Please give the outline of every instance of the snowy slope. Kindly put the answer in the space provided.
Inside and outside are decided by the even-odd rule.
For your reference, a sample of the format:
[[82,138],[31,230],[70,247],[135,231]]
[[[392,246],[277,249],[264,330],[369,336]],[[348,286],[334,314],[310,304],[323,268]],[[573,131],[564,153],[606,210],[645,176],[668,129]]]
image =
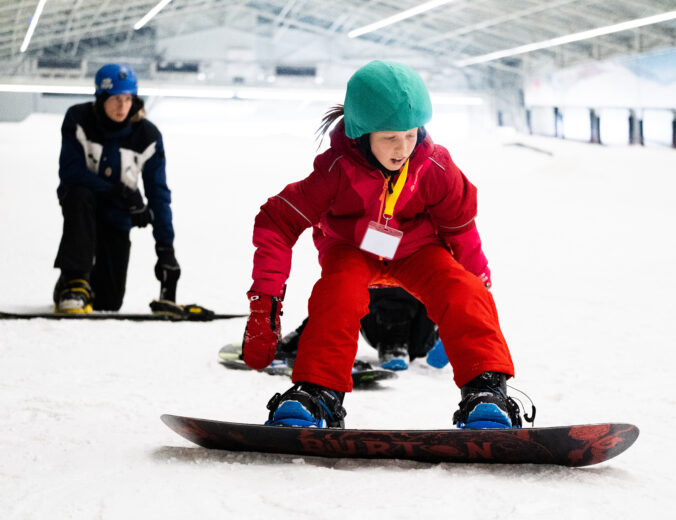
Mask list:
[[[513,384],[529,393],[538,406],[538,426],[605,421],[634,422],[642,429],[638,442],[628,452],[603,465],[580,469],[335,460],[211,452],[193,447],[161,424],[159,414],[170,413],[261,423],[269,396],[287,387],[289,381],[261,374],[227,371],[215,361],[219,346],[241,338],[244,319],[202,324],[106,322],[0,321],[0,519],[237,518],[505,518],[534,519],[663,517],[673,506],[675,455],[663,442],[674,439],[676,401],[673,390],[676,242],[676,152],[671,150],[597,146],[489,132],[466,140],[444,139],[444,129],[429,126],[435,140],[448,146],[455,160],[480,190],[479,226],[493,271],[494,295],[518,371]],[[183,271],[177,294],[181,303],[196,302],[221,312],[244,312],[251,271],[251,227],[256,210],[266,198],[309,172],[316,147],[311,138],[323,107],[294,107],[271,114],[270,107],[241,103],[203,104],[164,101],[151,106],[150,115],[166,136],[169,185],[173,188],[177,255]],[[0,310],[48,310],[57,272],[51,268],[60,237],[61,217],[55,195],[61,116],[34,115],[21,123],[0,123]],[[408,372],[376,391],[355,392],[346,398],[348,427],[448,427],[459,396],[448,368],[438,371],[416,361]],[[144,311],[160,289],[153,276],[154,252],[149,230],[134,230],[125,312]],[[315,252],[307,232],[296,245],[293,271],[288,286],[283,327],[289,331],[305,316],[307,296],[318,275]],[[361,344],[359,357],[374,360],[374,351]]]

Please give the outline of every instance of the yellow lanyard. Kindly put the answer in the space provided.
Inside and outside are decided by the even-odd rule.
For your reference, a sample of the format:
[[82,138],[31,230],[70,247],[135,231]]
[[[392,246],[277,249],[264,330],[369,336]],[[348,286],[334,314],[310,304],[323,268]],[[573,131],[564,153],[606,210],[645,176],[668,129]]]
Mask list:
[[409,162],[408,159],[403,167],[395,184],[392,193],[387,192],[386,199],[385,210],[383,215],[386,224],[393,216],[394,208],[406,182]]

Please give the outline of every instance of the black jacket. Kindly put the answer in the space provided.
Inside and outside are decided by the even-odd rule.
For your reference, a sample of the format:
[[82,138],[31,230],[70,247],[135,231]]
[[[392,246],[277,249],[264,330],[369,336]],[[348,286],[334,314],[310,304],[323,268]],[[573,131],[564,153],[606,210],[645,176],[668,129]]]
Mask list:
[[154,212],[153,234],[157,243],[172,245],[174,237],[171,207],[171,193],[166,182],[165,157],[161,133],[150,121],[146,120],[142,107],[130,118],[129,122],[114,129],[106,128],[97,112],[95,102],[75,105],[69,108],[62,124],[62,144],[59,162],[60,183],[57,192],[60,199],[70,186],[86,186],[97,195],[97,212],[116,229],[129,230],[132,226],[127,206],[121,195],[123,185],[136,191],[142,178],[144,190],[149,206]]

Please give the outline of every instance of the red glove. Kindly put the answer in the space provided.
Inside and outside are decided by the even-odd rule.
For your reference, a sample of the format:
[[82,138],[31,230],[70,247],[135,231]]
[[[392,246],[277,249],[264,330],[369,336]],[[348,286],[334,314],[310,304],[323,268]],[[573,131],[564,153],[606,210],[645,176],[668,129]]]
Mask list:
[[243,359],[247,365],[253,369],[259,370],[265,368],[273,361],[278,343],[281,339],[280,315],[282,308],[282,299],[250,290],[247,294],[250,304],[250,315],[247,322],[242,345]]

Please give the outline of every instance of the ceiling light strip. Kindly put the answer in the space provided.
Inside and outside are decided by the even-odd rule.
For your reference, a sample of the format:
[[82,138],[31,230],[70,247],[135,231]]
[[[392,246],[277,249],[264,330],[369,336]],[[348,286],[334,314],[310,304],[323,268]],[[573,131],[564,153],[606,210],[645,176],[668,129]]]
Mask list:
[[424,3],[412,8],[402,11],[399,13],[368,25],[364,26],[348,32],[348,37],[353,38],[369,33],[422,13],[451,2],[455,0],[433,0]]
[[30,20],[30,24],[20,49],[22,53],[26,51],[36,27],[41,14],[43,10],[47,0],[40,0],[33,15]]
[[571,34],[551,39],[524,45],[471,58],[454,61],[454,65],[458,67],[463,67],[492,61],[506,57],[527,53],[543,49],[592,38],[631,29],[663,22],[671,20],[676,18],[676,11],[672,11],[661,14],[629,21]]
[[157,4],[143,17],[132,27],[136,30],[139,30],[145,25],[154,17],[165,7],[173,0],[162,0]]

